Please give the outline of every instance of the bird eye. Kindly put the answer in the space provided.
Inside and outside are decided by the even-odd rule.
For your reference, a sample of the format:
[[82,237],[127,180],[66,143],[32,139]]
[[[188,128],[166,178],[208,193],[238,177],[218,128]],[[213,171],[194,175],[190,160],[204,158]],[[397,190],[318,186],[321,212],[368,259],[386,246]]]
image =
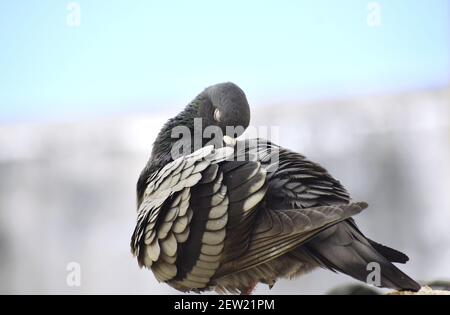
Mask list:
[[220,122],[221,114],[219,110],[219,109],[216,108],[214,111],[214,120],[218,122]]

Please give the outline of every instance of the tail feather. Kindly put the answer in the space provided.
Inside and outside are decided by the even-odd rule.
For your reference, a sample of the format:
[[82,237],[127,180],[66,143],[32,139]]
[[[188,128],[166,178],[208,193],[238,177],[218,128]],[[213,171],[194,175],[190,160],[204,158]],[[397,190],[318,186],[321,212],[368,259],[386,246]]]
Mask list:
[[[367,238],[366,238],[369,243],[381,254],[391,262],[400,263],[405,264],[408,260],[409,262],[409,257],[403,253],[399,251],[379,243]],[[362,233],[357,226],[353,218],[350,218],[346,221],[358,232],[362,235]]]
[[405,290],[416,291],[420,290],[421,286],[391,263],[391,261],[406,262],[407,256],[395,250],[367,239],[357,228],[353,227],[351,222],[344,221],[322,232],[315,238],[303,246],[302,250],[306,251],[308,255],[312,257],[323,267],[346,274],[361,281],[367,282],[368,277],[373,270],[368,267],[370,263],[377,263],[380,268],[380,286],[400,290]]
[[378,252],[390,261],[390,262],[401,263],[403,264],[409,261],[409,257],[403,253],[399,251],[389,247],[381,244],[369,239],[367,239],[369,242],[375,249]]

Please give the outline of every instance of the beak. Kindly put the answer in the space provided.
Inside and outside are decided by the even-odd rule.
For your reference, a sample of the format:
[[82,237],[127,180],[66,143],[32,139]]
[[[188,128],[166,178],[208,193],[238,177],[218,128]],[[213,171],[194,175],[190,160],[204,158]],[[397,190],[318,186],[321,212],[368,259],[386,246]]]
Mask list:
[[233,138],[229,136],[225,135],[223,138],[223,140],[226,146],[233,147],[235,146],[237,141],[236,138]]
[[216,108],[214,111],[214,120],[218,122],[222,121],[221,120],[221,114],[220,110]]

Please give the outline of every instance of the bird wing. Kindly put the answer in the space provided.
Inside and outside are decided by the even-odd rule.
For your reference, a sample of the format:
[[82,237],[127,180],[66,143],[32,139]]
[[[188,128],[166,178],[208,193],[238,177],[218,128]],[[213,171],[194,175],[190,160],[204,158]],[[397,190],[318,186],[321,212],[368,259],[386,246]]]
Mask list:
[[191,233],[188,239],[180,248],[176,263],[178,270],[177,276],[168,283],[182,291],[206,288],[223,263],[243,255],[248,246],[259,204],[264,197],[267,186],[266,173],[258,162],[228,160],[217,164],[213,177],[212,175],[208,181],[200,181],[191,191],[191,206],[193,213],[190,229]]
[[316,163],[310,161],[300,154],[278,146],[265,139],[252,139],[243,141],[242,145],[236,144],[238,155],[247,157],[247,158],[259,161],[268,173],[269,184],[268,191],[268,200],[273,202],[269,204],[270,209],[303,208],[307,208],[319,206],[348,204],[350,200],[349,194],[339,181],[333,178],[323,167]]
[[[368,206],[364,203],[349,204],[350,199],[346,191],[339,182],[330,176],[325,169],[319,165],[309,161],[303,156],[275,145],[264,139],[251,139],[235,143],[235,160],[255,161],[266,174],[267,186],[265,190],[264,203],[246,229],[229,227],[230,233],[235,239],[227,239],[225,250],[232,247],[231,256],[225,258],[222,265],[214,277],[217,278],[232,273],[252,268],[282,255],[297,247],[325,229],[358,213]],[[236,239],[243,232],[248,233],[247,243],[245,238]]]
[[327,228],[350,217],[357,214],[367,207],[367,203],[354,203],[346,205],[316,207],[305,209],[293,209],[277,210],[263,209],[261,215],[255,223],[256,227],[252,234],[248,248],[243,255],[237,259],[222,265],[215,277],[219,277],[239,271],[243,271],[252,268],[276,258],[292,250]]
[[[233,150],[225,147],[216,150],[211,146],[206,146],[187,156],[183,156],[168,164],[150,177],[141,202],[138,207],[138,214],[136,226],[131,241],[132,252],[138,259],[139,265],[151,268],[159,281],[167,281],[174,278],[178,272],[177,267],[175,263],[179,254],[181,245],[187,242],[194,229],[192,219],[194,215],[191,195],[194,186],[204,183],[212,185],[218,181],[216,177],[217,171],[217,164],[231,154]],[[220,213],[227,213],[218,205],[210,210],[217,218],[221,218]],[[221,192],[217,191],[214,195],[217,201]],[[195,215],[197,221],[199,221],[198,215]],[[225,204],[224,199],[221,205]]]

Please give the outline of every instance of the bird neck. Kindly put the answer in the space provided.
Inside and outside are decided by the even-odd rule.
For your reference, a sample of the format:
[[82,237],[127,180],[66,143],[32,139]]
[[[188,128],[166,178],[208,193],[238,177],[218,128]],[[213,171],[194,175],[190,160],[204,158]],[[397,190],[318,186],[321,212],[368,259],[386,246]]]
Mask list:
[[[145,167],[141,173],[137,184],[138,200],[138,204],[139,204],[144,192],[149,177],[158,170],[174,160],[177,156],[174,155],[173,149],[174,145],[181,145],[190,146],[190,152],[193,152],[195,148],[195,140],[198,139],[198,127],[195,125],[194,118],[198,116],[198,111],[200,104],[203,100],[200,95],[190,103],[184,110],[174,117],[168,120],[159,133],[153,145],[151,156]],[[186,134],[185,136],[180,138],[174,137],[176,130],[185,130]],[[200,128],[200,132],[202,132],[202,128]]]
[[[174,117],[168,120],[159,133],[153,145],[151,157],[149,162],[157,168],[159,168],[179,157],[179,156],[191,153],[199,146],[198,142],[202,137],[201,133],[204,128],[193,120],[198,116],[198,107],[199,105],[196,99],[187,106],[184,110]],[[183,154],[178,154],[176,149],[182,145],[184,149]],[[203,142],[199,144],[203,146]]]

